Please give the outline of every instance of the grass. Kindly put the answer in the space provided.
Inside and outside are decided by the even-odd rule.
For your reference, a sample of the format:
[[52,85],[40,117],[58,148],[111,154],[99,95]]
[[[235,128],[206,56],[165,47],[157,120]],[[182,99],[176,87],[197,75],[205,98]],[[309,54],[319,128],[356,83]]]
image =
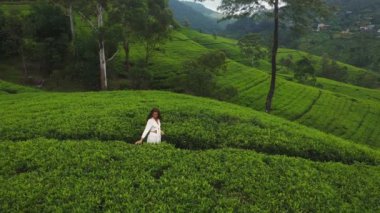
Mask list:
[[250,151],[227,149],[200,151],[179,150],[170,145],[135,146],[115,141],[104,142],[91,140],[81,141],[60,141],[41,138],[19,142],[0,142],[0,212],[29,211],[35,212],[48,211],[113,212],[123,211],[186,212],[234,211],[241,212],[287,212],[291,211],[310,212],[376,212],[380,210],[379,202],[380,172],[379,167],[356,165],[345,165],[338,163],[321,163],[283,156],[269,156]]

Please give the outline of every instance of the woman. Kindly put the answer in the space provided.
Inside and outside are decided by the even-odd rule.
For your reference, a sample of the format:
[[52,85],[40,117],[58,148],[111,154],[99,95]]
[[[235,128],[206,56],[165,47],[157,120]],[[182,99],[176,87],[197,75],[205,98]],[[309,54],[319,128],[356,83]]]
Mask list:
[[163,135],[163,131],[161,131],[161,124],[160,122],[161,118],[161,114],[159,109],[155,108],[153,108],[149,114],[147,119],[147,123],[144,131],[142,135],[140,140],[135,143],[138,144],[142,144],[146,136],[148,136],[147,139],[147,143],[149,143],[156,144],[161,142],[161,136]]

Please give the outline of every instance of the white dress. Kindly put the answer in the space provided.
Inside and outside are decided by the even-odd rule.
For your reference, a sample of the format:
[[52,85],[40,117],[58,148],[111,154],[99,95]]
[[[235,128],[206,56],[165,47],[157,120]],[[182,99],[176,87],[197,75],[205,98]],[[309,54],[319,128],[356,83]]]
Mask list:
[[141,138],[143,139],[148,135],[147,139],[147,143],[160,143],[161,141],[161,127],[160,120],[157,120],[157,121],[153,118],[152,118],[148,120],[144,131]]

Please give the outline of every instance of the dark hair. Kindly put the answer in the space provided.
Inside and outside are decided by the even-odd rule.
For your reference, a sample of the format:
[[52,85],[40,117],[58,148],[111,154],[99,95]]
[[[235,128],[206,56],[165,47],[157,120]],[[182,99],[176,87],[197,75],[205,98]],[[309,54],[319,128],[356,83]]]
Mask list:
[[158,119],[162,120],[161,115],[161,113],[159,109],[157,108],[153,108],[148,115],[147,120],[148,120],[153,117],[153,113],[157,112],[158,114]]

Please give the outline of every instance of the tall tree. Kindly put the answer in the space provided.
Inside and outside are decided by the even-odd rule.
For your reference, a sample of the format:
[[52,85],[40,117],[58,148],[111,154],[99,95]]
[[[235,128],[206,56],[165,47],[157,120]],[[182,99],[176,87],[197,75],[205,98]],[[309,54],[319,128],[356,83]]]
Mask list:
[[101,89],[104,90],[108,88],[107,73],[107,65],[106,61],[104,36],[102,29],[104,26],[104,9],[105,5],[101,2],[97,2],[96,6],[97,10],[97,23],[98,23],[97,27],[99,31],[99,55],[100,71]]
[[240,49],[242,54],[251,60],[251,65],[253,66],[259,63],[259,60],[264,58],[268,53],[267,54],[266,48],[263,47],[263,41],[260,34],[256,33],[251,33],[243,37],[238,41],[238,45]]
[[[266,112],[270,113],[272,106],[272,102],[275,92],[277,68],[277,55],[279,44],[279,33],[280,21],[281,19],[286,26],[298,32],[303,32],[310,27],[310,23],[318,17],[322,17],[328,14],[329,9],[324,0],[247,0],[222,0],[222,5],[218,8],[226,14],[227,18],[235,18],[252,17],[260,11],[269,12],[268,7],[274,8],[271,13],[273,18],[273,26],[274,24],[272,47],[272,55],[271,59],[272,65],[271,79],[270,88],[267,96],[266,105]],[[205,0],[197,0],[201,2]]]
[[73,42],[75,39],[75,28],[74,21],[73,8],[74,0],[49,0],[52,2],[60,5],[66,9],[66,13],[69,18],[70,25],[71,39]]
[[33,4],[31,8],[30,13],[25,20],[27,21],[26,26],[28,32],[29,42],[34,42],[36,47],[33,56],[39,63],[45,75],[50,76],[53,71],[61,68],[64,66],[69,45],[70,29],[66,18],[64,12],[61,7],[55,5],[51,5],[43,1],[39,3]]
[[136,33],[141,26],[141,21],[146,17],[144,17],[147,12],[147,1],[143,0],[113,0],[114,5],[118,5],[116,7],[112,7],[110,11],[109,10],[109,15],[110,21],[115,22],[120,22],[122,29],[122,34],[123,40],[122,38],[123,47],[125,54],[125,65],[128,72],[130,65],[130,50],[131,40],[136,37],[139,37]]
[[[103,91],[108,89],[107,71],[107,61],[112,60],[118,52],[116,49],[115,53],[108,59],[106,58],[105,37],[108,26],[105,25],[106,21],[106,14],[107,10],[111,7],[112,0],[82,0],[78,2],[78,8],[82,8],[77,11],[85,21],[86,20],[91,27],[93,32],[97,34],[98,42],[99,61],[100,73],[100,87]],[[93,20],[97,20],[94,24]],[[92,16],[95,14],[95,17]]]
[[140,21],[139,29],[136,29],[136,32],[141,39],[142,39],[145,44],[145,53],[146,51],[145,60],[148,64],[154,50],[158,47],[158,45],[164,41],[169,37],[170,30],[170,26],[173,22],[172,18],[172,14],[168,6],[168,0],[147,0],[147,10],[145,10],[145,13]]
[[5,57],[14,57],[20,55],[22,60],[24,72],[24,76],[26,77],[28,76],[28,72],[26,64],[26,59],[24,51],[25,47],[24,43],[25,31],[25,21],[21,14],[13,12],[11,15],[6,16],[0,8],[0,56]]
[[315,84],[317,79],[316,78],[316,69],[315,69],[311,60],[309,57],[303,56],[302,59],[295,63],[293,68],[294,72],[294,78],[300,82],[303,83]]

